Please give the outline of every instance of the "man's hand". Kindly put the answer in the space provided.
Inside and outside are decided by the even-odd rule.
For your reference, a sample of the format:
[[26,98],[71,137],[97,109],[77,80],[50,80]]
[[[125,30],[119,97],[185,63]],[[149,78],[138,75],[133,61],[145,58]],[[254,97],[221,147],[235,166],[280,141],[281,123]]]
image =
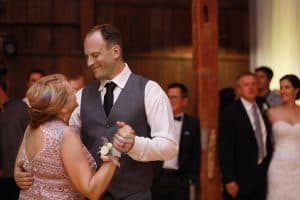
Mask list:
[[239,190],[239,188],[237,182],[233,181],[229,182],[228,182],[225,187],[227,192],[231,197],[236,198],[238,194]]
[[20,161],[17,161],[14,171],[14,177],[15,181],[19,188],[23,189],[24,190],[28,189],[32,184],[33,182],[33,177],[31,173],[27,172],[24,171],[23,166],[23,161],[19,160]]
[[117,132],[114,137],[113,142],[113,146],[119,151],[125,153],[129,152],[132,148],[134,144],[135,134],[134,130],[128,125],[126,123],[122,122],[117,122],[118,131]]

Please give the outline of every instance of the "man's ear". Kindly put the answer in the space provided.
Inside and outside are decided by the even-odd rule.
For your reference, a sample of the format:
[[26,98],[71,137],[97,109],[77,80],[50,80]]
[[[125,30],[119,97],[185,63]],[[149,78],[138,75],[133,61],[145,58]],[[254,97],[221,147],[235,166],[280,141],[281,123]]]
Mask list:
[[121,48],[119,45],[113,45],[111,49],[112,53],[114,58],[120,58],[121,56],[122,49]]

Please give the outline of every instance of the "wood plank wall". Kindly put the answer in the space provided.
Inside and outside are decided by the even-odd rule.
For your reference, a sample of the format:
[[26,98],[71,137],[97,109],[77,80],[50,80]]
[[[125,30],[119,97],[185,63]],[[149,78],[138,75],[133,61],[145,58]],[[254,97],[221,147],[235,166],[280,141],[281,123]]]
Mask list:
[[[26,76],[32,67],[41,67],[48,73],[62,73],[69,75],[76,73],[83,73],[89,81],[92,77],[85,69],[85,61],[82,52],[82,39],[85,33],[92,25],[102,23],[114,23],[121,31],[124,38],[126,59],[134,71],[150,78],[160,83],[164,89],[169,82],[178,81],[187,84],[190,90],[190,104],[186,110],[191,114],[196,114],[197,103],[194,94],[195,89],[194,80],[194,73],[192,67],[191,26],[191,2],[180,0],[49,0],[39,1],[33,0],[18,0],[18,2],[10,1],[0,1],[0,33],[12,36],[17,43],[17,57],[7,57],[0,53],[0,59],[4,61],[9,69],[10,94],[21,97],[25,94]],[[219,56],[219,87],[231,86],[233,78],[239,73],[248,69],[248,54],[244,51],[247,46],[247,36],[244,22],[247,18],[247,12],[240,11],[239,7],[245,10],[243,6],[237,5],[236,0],[222,0],[220,4],[220,17],[221,39],[220,43],[223,47]],[[229,48],[236,49],[232,54]],[[238,21],[238,25],[234,25],[234,21]]]
[[11,1],[0,1],[0,32],[14,39],[17,45],[17,56],[13,57],[1,56],[8,68],[9,72],[8,77],[10,86],[9,91],[11,95],[21,97],[25,94],[26,88],[25,86],[27,75],[32,68],[43,68],[47,74],[60,72],[69,75],[73,73],[80,73],[85,65],[81,51],[80,24],[80,1],[66,0],[62,1],[58,0],[45,0],[41,1],[29,0],[21,0],[17,2]]

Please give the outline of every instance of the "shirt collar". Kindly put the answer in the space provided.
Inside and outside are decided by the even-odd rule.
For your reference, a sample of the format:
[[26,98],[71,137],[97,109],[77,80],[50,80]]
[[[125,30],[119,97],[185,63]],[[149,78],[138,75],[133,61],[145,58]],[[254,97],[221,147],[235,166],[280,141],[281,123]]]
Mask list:
[[176,118],[180,118],[182,120],[178,121],[176,120],[174,121],[181,122],[182,122],[184,117],[184,115],[185,114],[181,113],[177,115],[174,115],[174,120]]
[[242,97],[240,98],[242,103],[248,112],[249,111],[251,110],[254,103],[248,101]]
[[102,91],[106,83],[111,81],[115,83],[117,86],[118,87],[122,89],[124,88],[126,83],[129,78],[129,77],[131,74],[132,73],[127,63],[124,63],[125,67],[122,71],[111,80],[101,80],[100,85],[98,91]]
[[183,117],[184,115],[184,113],[182,112],[179,114],[173,116],[176,117]]

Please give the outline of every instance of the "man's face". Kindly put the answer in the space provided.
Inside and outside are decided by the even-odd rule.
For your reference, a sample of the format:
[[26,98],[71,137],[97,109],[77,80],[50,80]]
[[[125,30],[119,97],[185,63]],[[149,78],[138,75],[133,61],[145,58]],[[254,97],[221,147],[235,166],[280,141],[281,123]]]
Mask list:
[[265,73],[261,71],[258,71],[254,74],[256,74],[257,82],[257,86],[259,90],[268,90],[269,88],[270,81],[266,74]]
[[29,77],[29,79],[27,83],[27,87],[29,88],[36,82],[43,77],[43,75],[39,73],[34,73],[36,72],[32,73],[31,73]]
[[172,108],[174,116],[175,115],[182,113],[184,110],[185,105],[186,107],[187,101],[187,97],[183,97],[179,88],[171,88],[167,90],[167,95],[168,95]]
[[240,96],[247,100],[251,102],[254,102],[257,96],[258,91],[257,86],[256,78],[255,77],[250,75],[246,75],[246,76],[241,77],[239,81],[238,82],[238,92],[239,96]]
[[108,49],[106,41],[102,38],[102,36],[100,32],[94,32],[89,35],[85,38],[84,45],[84,51],[85,55],[86,55],[88,68],[94,73],[94,77],[98,80],[111,80],[116,74],[116,69],[115,58],[113,54],[112,48]]

